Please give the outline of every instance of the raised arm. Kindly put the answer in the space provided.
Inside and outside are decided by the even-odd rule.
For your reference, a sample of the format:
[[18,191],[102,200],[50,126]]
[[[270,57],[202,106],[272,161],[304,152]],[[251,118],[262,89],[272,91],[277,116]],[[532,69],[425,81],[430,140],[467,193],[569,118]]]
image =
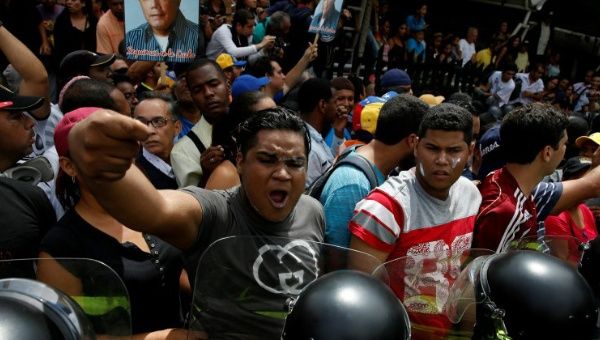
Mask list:
[[286,75],[285,82],[283,90],[284,94],[288,93],[298,82],[302,74],[307,68],[312,61],[316,59],[317,55],[318,46],[309,42],[309,47],[305,51],[304,55],[298,62]]
[[112,216],[130,228],[142,232],[153,234],[181,249],[185,250],[192,246],[196,238],[202,218],[202,208],[196,199],[189,194],[179,191],[157,191],[137,167],[131,166],[139,148],[138,143],[149,137],[148,127],[135,120],[107,110],[99,110],[73,127],[69,135],[70,155],[82,176],[84,184],[88,186],[96,199]]
[[50,113],[49,90],[48,74],[45,68],[39,59],[26,46],[7,30],[4,26],[0,26],[0,50],[23,79],[19,87],[19,94],[25,96],[32,96],[43,97],[46,99],[41,107],[31,112],[37,119],[46,119]]

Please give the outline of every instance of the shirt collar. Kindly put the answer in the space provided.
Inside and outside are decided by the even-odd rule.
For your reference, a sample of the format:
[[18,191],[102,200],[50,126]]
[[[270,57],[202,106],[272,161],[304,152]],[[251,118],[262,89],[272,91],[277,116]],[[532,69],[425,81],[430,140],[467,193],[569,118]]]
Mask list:
[[142,148],[142,151],[143,157],[162,173],[167,176],[173,179],[175,178],[175,176],[171,166],[159,157],[151,153],[144,148]]

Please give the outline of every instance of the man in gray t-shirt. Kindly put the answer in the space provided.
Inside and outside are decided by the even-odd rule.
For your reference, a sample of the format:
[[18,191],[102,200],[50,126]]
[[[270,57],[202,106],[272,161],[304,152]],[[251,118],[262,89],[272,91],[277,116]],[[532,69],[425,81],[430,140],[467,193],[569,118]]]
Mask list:
[[[130,165],[138,152],[138,144],[150,135],[149,127],[133,119],[105,110],[98,110],[87,117],[68,117],[72,124],[63,132],[63,142],[68,143],[72,160],[78,170],[78,181],[90,188],[98,202],[113,216],[129,228],[155,235],[189,253],[189,268],[195,268],[200,260],[200,255],[212,242],[223,237],[240,235],[255,237],[253,246],[217,248],[218,244],[209,248],[209,254],[215,254],[212,268],[226,271],[229,283],[249,284],[248,294],[232,292],[240,299],[248,299],[258,284],[265,291],[251,296],[257,302],[273,302],[273,311],[283,311],[283,304],[287,294],[301,289],[311,278],[301,280],[301,268],[292,268],[292,262],[310,272],[310,268],[301,264],[317,258],[319,252],[308,247],[296,257],[277,253],[305,243],[322,240],[324,223],[322,209],[316,200],[302,195],[306,176],[309,142],[304,122],[285,109],[277,108],[260,112],[242,124],[237,140],[241,149],[237,156],[237,167],[241,182],[241,188],[222,192],[211,192],[196,188],[188,188],[180,191],[156,190],[140,171]],[[255,335],[261,339],[279,337],[284,314],[261,313],[249,304],[244,305],[245,314],[253,314],[259,319],[271,318],[272,323],[254,331],[236,319],[236,310],[214,319],[231,318],[228,323],[215,325],[203,324],[210,334],[213,327],[218,338],[221,326],[233,328],[227,330],[233,337]],[[215,292],[228,289],[224,282],[215,279],[211,284]],[[290,237],[296,239],[285,244],[273,241],[278,237]],[[211,280],[213,274],[202,272],[201,277]],[[252,261],[252,274],[243,264]],[[219,308],[213,312],[228,312]],[[284,272],[278,266],[289,268]]]

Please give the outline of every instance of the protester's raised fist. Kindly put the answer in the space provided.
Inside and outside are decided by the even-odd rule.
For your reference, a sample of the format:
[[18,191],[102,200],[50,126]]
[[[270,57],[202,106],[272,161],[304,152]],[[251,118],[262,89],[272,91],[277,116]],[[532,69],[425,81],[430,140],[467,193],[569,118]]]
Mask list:
[[100,180],[113,181],[122,178],[131,165],[139,150],[139,142],[144,141],[149,135],[149,128],[141,122],[109,110],[99,110],[75,125],[71,130],[68,136],[69,144],[69,154],[77,166],[78,170],[83,177],[94,180]]

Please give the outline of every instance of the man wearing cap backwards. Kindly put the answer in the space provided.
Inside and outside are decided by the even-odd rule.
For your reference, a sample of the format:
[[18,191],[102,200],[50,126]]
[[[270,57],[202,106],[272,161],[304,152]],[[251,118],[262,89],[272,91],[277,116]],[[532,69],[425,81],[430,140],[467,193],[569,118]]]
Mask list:
[[247,63],[246,61],[239,61],[235,60],[232,56],[226,53],[222,53],[217,57],[216,61],[221,68],[230,86],[238,76],[239,77],[241,73],[245,67]]
[[580,149],[579,155],[586,157],[591,158],[598,148],[600,144],[600,133],[596,132],[588,136],[582,136],[577,138],[575,142],[576,146]]
[[190,62],[195,59],[198,47],[199,31],[198,25],[186,19],[180,9],[181,0],[138,0],[147,22],[126,33],[127,59],[153,61],[162,60],[168,62]]
[[[412,156],[417,139],[417,130],[422,119],[428,108],[415,97],[404,94],[390,99],[380,109],[373,140],[367,144],[354,149],[347,157],[361,157],[370,165],[377,178],[377,184],[381,185],[385,180],[390,172],[403,160]],[[326,225],[325,234],[325,242],[349,248],[351,235],[348,226],[353,214],[356,204],[368,194],[372,189],[367,177],[361,170],[351,165],[343,164],[334,170],[324,185],[320,200],[324,208]]]
[[562,112],[549,105],[543,104],[529,104],[512,111],[503,120],[500,129],[500,145],[506,165],[488,175],[479,186],[483,199],[477,218],[473,239],[473,248],[485,248],[500,252],[508,250],[511,243],[524,237],[542,237],[545,233],[543,221],[549,214],[556,214],[586,199],[600,196],[600,167],[595,166],[600,162],[600,152],[593,153],[593,169],[586,175],[579,179],[556,183],[540,182],[544,176],[551,174],[562,160],[565,152],[567,139],[566,128],[569,122]]
[[219,146],[211,146],[213,124],[224,116],[228,111],[229,101],[229,93],[225,77],[221,69],[217,63],[208,59],[201,59],[191,64],[186,73],[186,81],[194,103],[202,115],[199,120],[185,137],[181,138],[175,145],[171,154],[171,162],[179,187],[194,185],[203,185],[202,181],[207,179],[212,170],[222,162],[224,158],[223,148]]

